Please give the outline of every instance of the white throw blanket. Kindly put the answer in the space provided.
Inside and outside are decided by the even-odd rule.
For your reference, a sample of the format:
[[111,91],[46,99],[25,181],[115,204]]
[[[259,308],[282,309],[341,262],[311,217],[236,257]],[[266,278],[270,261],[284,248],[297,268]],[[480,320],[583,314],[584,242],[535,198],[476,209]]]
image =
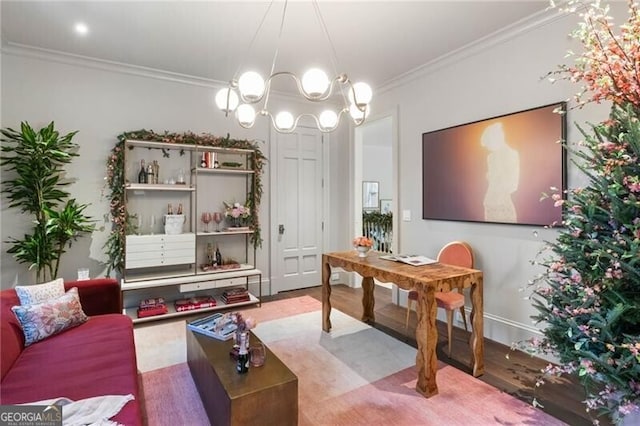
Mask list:
[[136,398],[131,394],[125,395],[110,395],[88,398],[76,401],[63,397],[23,404],[19,405],[54,405],[62,407],[63,421],[63,426],[119,426],[119,424],[109,419],[119,413],[126,403]]

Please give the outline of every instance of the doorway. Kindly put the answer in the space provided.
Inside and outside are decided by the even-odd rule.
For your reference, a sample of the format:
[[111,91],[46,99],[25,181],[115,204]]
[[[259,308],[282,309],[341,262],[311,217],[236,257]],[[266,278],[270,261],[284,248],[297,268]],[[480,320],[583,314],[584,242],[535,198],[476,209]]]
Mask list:
[[[354,216],[353,221],[354,235],[361,235],[363,231],[363,212],[389,212],[392,216],[392,230],[391,251],[397,254],[398,240],[398,223],[397,218],[398,204],[398,177],[397,164],[398,152],[397,111],[369,119],[363,124],[355,129],[354,142],[354,162],[353,166],[354,174]],[[369,205],[365,207],[363,188],[363,182],[376,182],[377,186],[378,197],[376,206]],[[356,286],[360,285],[360,279],[356,277]]]
[[272,130],[271,141],[270,180],[272,189],[270,230],[271,236],[271,294],[296,289],[320,285],[322,281],[321,264],[323,249],[324,216],[323,153],[324,135],[315,128],[298,127],[293,133],[287,134],[278,133]]

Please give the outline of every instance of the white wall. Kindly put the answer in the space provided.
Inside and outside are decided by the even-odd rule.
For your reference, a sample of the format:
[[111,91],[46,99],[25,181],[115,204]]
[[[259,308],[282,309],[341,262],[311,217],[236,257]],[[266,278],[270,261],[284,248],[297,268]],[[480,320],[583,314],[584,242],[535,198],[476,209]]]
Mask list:
[[[265,141],[260,143],[264,155],[269,154],[267,121],[259,117],[253,129],[243,129],[216,109],[211,100],[217,89],[207,82],[119,66],[106,66],[83,60],[71,60],[51,55],[38,54],[25,50],[4,46],[1,57],[2,123],[4,127],[19,128],[21,121],[27,121],[36,129],[53,121],[61,133],[79,130],[74,140],[80,146],[79,155],[68,168],[68,176],[78,180],[68,189],[81,203],[90,203],[87,213],[104,226],[103,216],[108,213],[108,204],[102,193],[105,189],[106,161],[111,149],[117,141],[115,137],[125,131],[151,129],[157,132],[205,132],[224,137],[228,132],[233,138]],[[3,200],[0,220],[2,247],[1,289],[17,284],[33,282],[34,275],[26,271],[26,265],[18,264],[7,252],[7,239],[23,235],[29,228],[28,218],[18,214],[16,209],[9,210]],[[103,268],[99,262],[106,260],[103,247],[110,227],[77,241],[63,259],[60,276],[74,280],[78,267],[89,267],[91,276],[103,275]],[[329,157],[330,205],[343,206],[348,202],[347,187],[339,183],[346,180],[348,153],[348,127],[343,124],[340,130],[331,135]],[[265,272],[269,272],[269,167],[267,163],[264,178],[264,192],[260,216],[263,232],[263,248],[258,253],[257,267]],[[328,219],[329,251],[346,245],[347,228],[339,218],[344,215],[332,208]],[[274,106],[296,103],[292,99],[275,96],[272,100]]]
[[[521,290],[539,271],[530,264],[545,240],[553,240],[557,234],[555,230],[529,226],[422,220],[422,178],[421,171],[422,133],[557,102],[568,98],[579,89],[565,82],[552,84],[540,79],[562,63],[567,49],[575,47],[567,35],[575,26],[577,17],[556,18],[552,18],[464,52],[459,53],[390,85],[375,97],[372,107],[376,110],[387,110],[397,107],[399,111],[399,196],[398,212],[410,210],[412,221],[400,222],[400,252],[421,253],[433,257],[444,244],[452,240],[467,240],[475,250],[477,268],[484,271],[484,289],[485,337],[507,344],[528,337],[535,331],[530,316],[536,313]],[[597,122],[606,117],[609,108],[602,106],[569,111],[568,141],[577,142],[581,137],[573,123]],[[574,166],[569,165],[568,186],[578,186],[582,179]]]

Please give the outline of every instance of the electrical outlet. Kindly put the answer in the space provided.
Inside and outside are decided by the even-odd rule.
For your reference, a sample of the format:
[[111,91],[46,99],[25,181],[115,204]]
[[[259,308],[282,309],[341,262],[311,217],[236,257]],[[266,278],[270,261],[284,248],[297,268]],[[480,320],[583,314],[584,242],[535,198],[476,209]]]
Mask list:
[[339,278],[339,273],[332,273],[331,276],[331,281],[337,281]]

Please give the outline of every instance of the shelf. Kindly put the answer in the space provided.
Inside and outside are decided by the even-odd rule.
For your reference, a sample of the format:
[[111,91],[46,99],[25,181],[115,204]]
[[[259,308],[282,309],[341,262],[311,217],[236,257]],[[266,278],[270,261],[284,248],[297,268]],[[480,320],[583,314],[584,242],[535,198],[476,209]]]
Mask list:
[[133,183],[129,183],[124,187],[128,190],[155,191],[182,191],[191,192],[195,191],[195,187],[190,185],[166,184],[145,184]]
[[234,148],[215,147],[207,146],[203,146],[199,145],[197,148],[197,151],[216,152],[220,153],[239,154],[252,154],[255,152],[250,149]]
[[253,170],[233,168],[207,168],[198,167],[191,170],[193,171],[197,171],[197,173],[208,174],[233,174],[244,175],[253,174],[254,172]]
[[130,317],[134,323],[140,323],[164,319],[197,314],[243,306],[254,305],[260,303],[259,299],[250,293],[249,294],[250,300],[245,302],[241,302],[230,304],[225,304],[222,300],[222,295],[212,295],[216,299],[217,305],[213,307],[203,308],[178,312],[176,311],[172,301],[167,302],[168,313],[164,314],[141,318],[137,318],[137,307],[127,308],[123,309],[123,313]]
[[245,230],[241,231],[223,231],[201,232],[197,232],[196,235],[198,237],[223,236],[221,235],[239,235],[252,234],[255,232],[252,230]]
[[[254,265],[245,264],[241,264],[239,268],[215,271],[206,271],[198,270],[196,275],[201,276],[210,276],[215,275],[215,280],[230,278],[237,278],[237,276],[227,276],[227,274],[234,272],[239,272],[246,271],[254,269]],[[241,274],[240,276],[245,276],[245,274]]]
[[248,277],[263,274],[260,270],[256,269],[251,265],[242,264],[242,268],[219,272],[207,272],[199,271],[196,275],[193,271],[183,274],[178,274],[167,277],[166,271],[163,275],[157,274],[147,274],[145,278],[126,279],[121,282],[121,291],[127,291],[151,288],[163,286],[171,286],[213,280],[220,280],[233,278]]
[[125,143],[130,146],[147,148],[164,149],[178,150],[189,151],[196,151],[196,145],[183,144],[171,143],[148,141],[132,140],[126,140]]

